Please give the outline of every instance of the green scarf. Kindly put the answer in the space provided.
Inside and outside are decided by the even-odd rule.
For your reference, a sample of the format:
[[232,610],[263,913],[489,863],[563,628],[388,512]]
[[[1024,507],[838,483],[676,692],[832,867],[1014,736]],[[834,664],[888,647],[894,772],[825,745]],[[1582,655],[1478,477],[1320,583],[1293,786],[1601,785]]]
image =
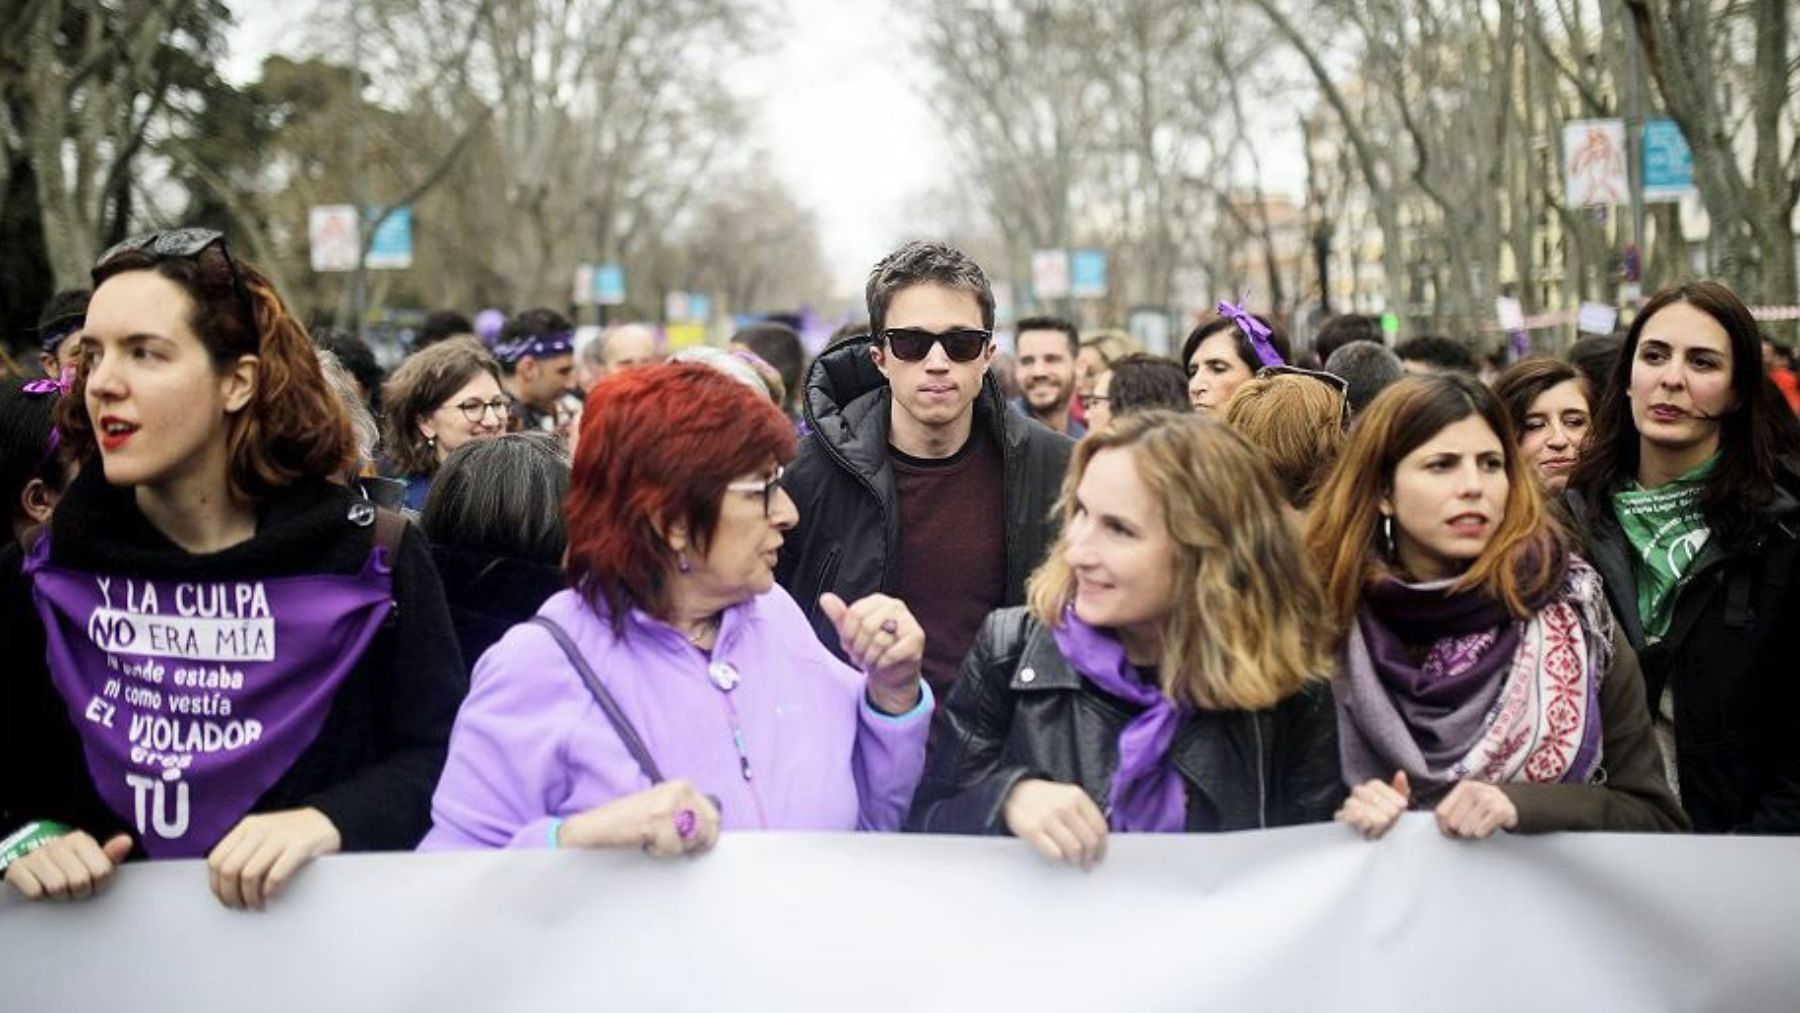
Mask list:
[[1632,487],[1612,494],[1615,514],[1636,555],[1635,566],[1639,612],[1646,637],[1658,640],[1668,632],[1679,589],[1710,535],[1698,501],[1706,480],[1718,459],[1716,454],[1692,470],[1657,489],[1646,490],[1633,481]]

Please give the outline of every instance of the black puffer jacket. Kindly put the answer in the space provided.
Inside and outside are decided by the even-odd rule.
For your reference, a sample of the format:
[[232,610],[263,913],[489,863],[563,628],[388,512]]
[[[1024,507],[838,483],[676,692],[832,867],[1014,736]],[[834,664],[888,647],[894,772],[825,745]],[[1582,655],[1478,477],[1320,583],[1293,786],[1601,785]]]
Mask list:
[[[875,592],[895,594],[899,584],[899,504],[889,453],[891,391],[869,356],[871,339],[861,335],[836,344],[813,362],[808,374],[804,414],[811,433],[802,440],[796,460],[787,468],[784,486],[798,506],[800,522],[785,538],[775,577],[803,608],[822,642],[835,652],[842,651],[835,631],[816,603],[821,592],[834,591],[848,602]],[[1022,603],[1026,578],[1044,558],[1057,535],[1053,511],[1074,442],[1007,407],[990,372],[975,403],[975,426],[986,426],[1002,450],[1006,579],[1004,605]]]
[[[1116,766],[1120,733],[1141,708],[1099,691],[1070,667],[1047,629],[1024,608],[1010,608],[989,616],[945,706],[948,731],[929,755],[909,820],[908,829],[945,833],[1005,833],[1001,810],[1012,786],[1029,777],[1079,785],[1105,810]],[[1187,783],[1187,830],[1203,832],[1264,828],[1330,820],[1344,796],[1337,745],[1335,707],[1328,682],[1317,682],[1268,711],[1201,711],[1190,717],[1171,745],[1170,758]]]
[[1656,644],[1647,644],[1639,611],[1633,551],[1609,504],[1591,504],[1572,488],[1566,495],[1572,516],[1585,535],[1589,558],[1603,576],[1609,601],[1641,663],[1649,707],[1655,714],[1665,686],[1673,688],[1673,721],[1681,802],[1698,832],[1800,833],[1800,643],[1794,639],[1800,632],[1800,473],[1789,463],[1780,474],[1777,494],[1754,531],[1730,544],[1710,538],[1679,593],[1668,634]]

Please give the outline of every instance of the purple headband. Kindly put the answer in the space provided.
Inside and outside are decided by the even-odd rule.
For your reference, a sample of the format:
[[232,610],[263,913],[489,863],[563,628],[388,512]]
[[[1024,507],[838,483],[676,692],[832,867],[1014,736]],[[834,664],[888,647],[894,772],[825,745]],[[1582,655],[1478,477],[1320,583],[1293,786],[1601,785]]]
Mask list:
[[[59,398],[69,393],[72,388],[74,373],[73,367],[64,367],[59,378],[38,380],[25,384],[22,388],[24,393],[35,395],[53,395]],[[45,452],[33,472],[41,473],[54,457],[60,445],[60,430],[53,424],[47,443]]]
[[46,354],[54,356],[64,340],[81,329],[85,320],[81,316],[59,322],[44,329],[40,335],[42,349]]
[[522,335],[509,342],[496,343],[492,352],[500,362],[511,365],[528,357],[542,359],[574,353],[573,332],[556,332],[542,335]]
[[1247,337],[1263,367],[1286,365],[1285,359],[1269,340],[1272,332],[1268,326],[1244,309],[1241,303],[1248,300],[1247,292],[1237,305],[1222,299],[1217,305],[1217,312],[1224,318],[1236,325]]

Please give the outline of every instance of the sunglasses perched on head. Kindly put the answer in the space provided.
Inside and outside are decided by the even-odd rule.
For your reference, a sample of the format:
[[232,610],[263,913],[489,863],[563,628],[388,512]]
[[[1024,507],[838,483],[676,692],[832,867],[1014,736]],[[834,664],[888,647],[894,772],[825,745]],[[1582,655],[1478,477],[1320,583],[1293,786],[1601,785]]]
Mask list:
[[186,259],[196,257],[216,242],[227,266],[234,292],[239,302],[248,333],[257,335],[256,315],[239,270],[231,254],[223,233],[213,229],[197,228],[183,228],[129,238],[107,249],[96,262],[96,270],[104,268],[109,262],[126,253],[146,253],[158,259]]
[[1351,410],[1348,397],[1348,384],[1345,379],[1329,372],[1310,370],[1292,366],[1283,365],[1262,367],[1255,375],[1258,379],[1284,375],[1306,377],[1323,383],[1335,391],[1341,402],[1341,424],[1347,431],[1351,421]]
[[933,345],[941,343],[946,354],[952,361],[966,363],[979,358],[992,340],[992,331],[975,328],[961,328],[935,333],[918,328],[889,328],[878,333],[893,356],[902,361],[913,362],[923,360],[930,352]]

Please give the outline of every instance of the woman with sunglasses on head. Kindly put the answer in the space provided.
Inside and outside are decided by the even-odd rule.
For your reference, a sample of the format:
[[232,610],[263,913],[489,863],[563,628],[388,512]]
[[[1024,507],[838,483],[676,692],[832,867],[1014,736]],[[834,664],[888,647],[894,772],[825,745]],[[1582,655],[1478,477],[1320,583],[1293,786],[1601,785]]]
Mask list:
[[436,343],[408,357],[384,385],[386,455],[389,470],[406,482],[405,506],[416,513],[422,509],[436,472],[452,453],[472,440],[500,435],[508,429],[510,402],[502,387],[500,368],[493,356],[474,338],[464,337]]
[[702,853],[722,830],[897,830],[920,774],[933,699],[920,679],[924,634],[903,603],[878,593],[850,604],[828,593],[822,602],[854,667],[839,661],[815,638],[796,602],[773,583],[776,554],[798,515],[780,480],[797,442],[792,425],[766,395],[707,365],[680,363],[637,368],[603,379],[588,394],[566,509],[568,589],[552,596],[531,621],[516,626],[482,656],[456,726],[424,848],[641,848],[657,856]]
[[1344,778],[1353,791],[1336,817],[1371,839],[1382,836],[1407,809],[1432,809],[1445,836],[1485,838],[1500,830],[1523,832],[1566,830],[1654,831],[1683,829],[1687,824],[1662,775],[1635,655],[1613,622],[1597,573],[1569,551],[1515,445],[1498,399],[1471,376],[1444,374],[1403,379],[1385,391],[1361,414],[1337,467],[1313,503],[1306,541],[1325,583],[1328,614],[1341,652],[1336,687]]
[[1298,520],[1331,470],[1343,448],[1349,413],[1346,382],[1331,374],[1280,367],[1263,368],[1255,378],[1239,386],[1224,412],[1224,421],[1262,451],[1282,489],[1292,516]]
[[1764,378],[1758,327],[1742,300],[1718,282],[1699,281],[1664,290],[1645,304],[1630,329],[1566,497],[1627,637],[1642,659],[1651,713],[1682,802],[1700,832],[1800,833],[1800,691],[1789,638],[1800,625],[1800,480],[1775,397]]
[[349,422],[324,380],[308,337],[261,272],[234,260],[217,232],[183,229],[121,244],[96,265],[77,372],[58,409],[63,443],[86,462],[22,564],[11,558],[3,573],[30,582],[35,611],[3,615],[8,708],[0,718],[0,808],[7,816],[7,882],[30,898],[87,898],[128,854],[207,860],[211,889],[227,906],[260,908],[314,857],[336,851],[410,849],[427,828],[428,802],[465,680],[437,577],[421,535],[335,482],[355,454]]
[[1195,328],[1184,342],[1181,358],[1189,378],[1188,390],[1191,403],[1196,411],[1222,413],[1238,386],[1249,380],[1262,368],[1283,365],[1291,359],[1291,347],[1288,336],[1282,328],[1265,317],[1249,313],[1237,304],[1222,300],[1218,305],[1219,315]]
[[984,626],[946,703],[946,732],[934,744],[909,824],[922,832],[1011,833],[1049,859],[1088,867],[1102,858],[1109,832],[1231,831],[1327,820],[1343,796],[1336,753],[1322,597],[1295,530],[1281,518],[1281,496],[1254,449],[1235,433],[1208,419],[1153,410],[1117,419],[1079,443],[1063,489],[1061,541],[1030,581],[1030,605],[993,612]]

